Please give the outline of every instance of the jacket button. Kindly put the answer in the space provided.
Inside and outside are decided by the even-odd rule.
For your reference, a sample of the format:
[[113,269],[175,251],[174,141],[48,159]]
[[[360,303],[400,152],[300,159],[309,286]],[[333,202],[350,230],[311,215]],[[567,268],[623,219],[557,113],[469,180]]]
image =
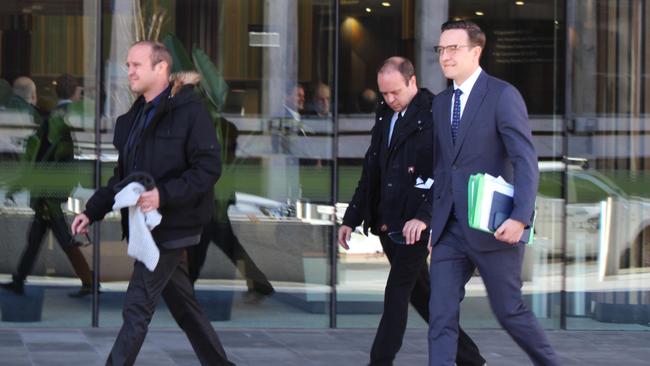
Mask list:
[[421,194],[421,197],[424,198],[425,196],[425,194]]
[[392,187],[392,183],[388,183],[387,185],[388,187]]
[[383,120],[383,117],[379,117],[379,120]]
[[458,168],[456,164],[455,164],[452,166],[453,170],[457,170]]

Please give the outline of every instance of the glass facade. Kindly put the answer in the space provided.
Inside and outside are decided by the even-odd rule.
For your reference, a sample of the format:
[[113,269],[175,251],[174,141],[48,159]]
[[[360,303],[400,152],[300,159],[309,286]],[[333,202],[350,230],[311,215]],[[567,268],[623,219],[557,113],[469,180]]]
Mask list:
[[[115,121],[135,100],[128,88],[125,61],[129,45],[141,39],[156,39],[166,44],[173,54],[175,71],[194,70],[203,75],[199,89],[212,116],[222,145],[223,175],[216,185],[214,219],[205,229],[201,244],[187,251],[197,296],[217,327],[376,327],[382,310],[383,292],[389,266],[377,237],[354,233],[349,252],[336,247],[334,233],[358,181],[377,102],[376,69],[385,58],[398,54],[414,60],[419,84],[437,93],[447,86],[432,48],[437,44],[440,24],[448,19],[472,19],[486,31],[488,41],[480,63],[486,71],[517,86],[527,103],[541,173],[534,245],[528,247],[522,276],[526,301],[546,328],[647,330],[650,317],[650,195],[646,109],[650,109],[649,5],[640,0],[494,1],[479,5],[475,1],[417,0],[327,0],[4,0],[0,6],[0,250],[0,282],[12,284],[0,290],[1,326],[118,326],[121,322],[121,307],[133,264],[121,235],[118,212],[109,214],[88,237],[70,237],[67,226],[97,186],[109,178],[118,158],[112,143]],[[470,279],[462,306],[462,323],[467,328],[496,328],[479,274]],[[152,326],[173,326],[173,319],[161,303]],[[409,327],[426,327],[426,323],[412,310]],[[92,276],[99,278],[100,294],[92,294]]]

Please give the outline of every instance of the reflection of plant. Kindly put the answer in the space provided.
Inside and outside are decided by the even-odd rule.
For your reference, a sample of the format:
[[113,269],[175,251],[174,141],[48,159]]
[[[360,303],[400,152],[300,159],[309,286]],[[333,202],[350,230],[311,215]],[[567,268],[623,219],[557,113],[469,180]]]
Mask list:
[[[164,8],[159,11],[152,11],[153,13],[150,19],[147,19],[143,13],[142,6],[140,0],[137,0],[133,2],[134,25],[135,31],[134,33],[135,41],[150,40],[158,40],[164,19],[165,19],[166,11]],[[148,26],[145,24],[148,20]]]
[[187,71],[196,71],[201,75],[201,79],[199,89],[204,100],[204,103],[214,122],[217,132],[217,136],[222,147],[222,161],[228,161],[226,146],[227,136],[223,136],[223,132],[221,127],[221,114],[229,88],[225,80],[207,54],[199,48],[193,47],[191,51],[191,58],[178,38],[171,34],[167,34],[162,41],[168,49],[171,54],[173,61],[172,73]]

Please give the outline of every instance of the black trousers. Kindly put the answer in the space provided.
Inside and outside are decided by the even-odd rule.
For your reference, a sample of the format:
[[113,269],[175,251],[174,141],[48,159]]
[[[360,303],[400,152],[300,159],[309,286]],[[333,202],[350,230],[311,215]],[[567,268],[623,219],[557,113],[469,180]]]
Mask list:
[[188,248],[188,260],[191,282],[195,282],[198,278],[205,261],[208,248],[211,241],[215,243],[238,269],[246,279],[248,289],[254,291],[267,295],[274,291],[273,287],[264,274],[257,266],[238,240],[233,231],[229,221],[222,222],[212,221],[204,226],[199,245]]
[[[392,365],[395,357],[401,347],[407,323],[409,301],[424,320],[428,322],[429,318],[430,279],[426,259],[428,255],[428,248],[425,242],[410,245],[396,244],[386,235],[382,234],[379,237],[385,253],[391,265],[384,295],[384,308],[382,316],[372,347],[370,357],[370,365],[374,366],[385,365]],[[460,366],[479,366],[485,363],[476,345],[468,335],[459,327],[459,336],[456,363]]]
[[228,361],[227,357],[218,337],[196,299],[187,269],[186,248],[169,250],[161,249],[159,262],[152,273],[139,261],[134,262],[134,270],[126,293],[123,311],[123,323],[107,361],[106,365],[133,365],[145,338],[148,328],[156,307],[162,295],[171,313],[179,326],[186,334],[201,364],[218,366],[235,364]]
[[14,281],[19,282],[24,282],[27,277],[31,272],[36,261],[42,245],[43,239],[48,229],[52,230],[54,236],[68,258],[76,274],[81,280],[83,285],[92,286],[92,276],[89,266],[79,248],[75,246],[71,243],[72,237],[69,231],[69,227],[57,201],[50,201],[43,199],[36,199],[32,205],[35,214],[27,235],[27,244],[21,256],[16,272],[13,277]]

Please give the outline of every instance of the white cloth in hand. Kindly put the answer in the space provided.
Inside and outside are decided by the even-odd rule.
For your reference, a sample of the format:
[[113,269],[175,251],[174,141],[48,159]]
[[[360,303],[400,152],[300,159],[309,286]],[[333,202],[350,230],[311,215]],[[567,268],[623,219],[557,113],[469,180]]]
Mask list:
[[150,232],[154,228],[161,222],[162,217],[159,212],[155,210],[144,213],[141,210],[136,204],[141,194],[146,191],[145,187],[141,184],[136,182],[132,182],[115,195],[115,202],[113,206],[113,210],[128,207],[129,213],[129,224],[128,255],[143,263],[149,271],[153,272],[159,260],[160,253]]

